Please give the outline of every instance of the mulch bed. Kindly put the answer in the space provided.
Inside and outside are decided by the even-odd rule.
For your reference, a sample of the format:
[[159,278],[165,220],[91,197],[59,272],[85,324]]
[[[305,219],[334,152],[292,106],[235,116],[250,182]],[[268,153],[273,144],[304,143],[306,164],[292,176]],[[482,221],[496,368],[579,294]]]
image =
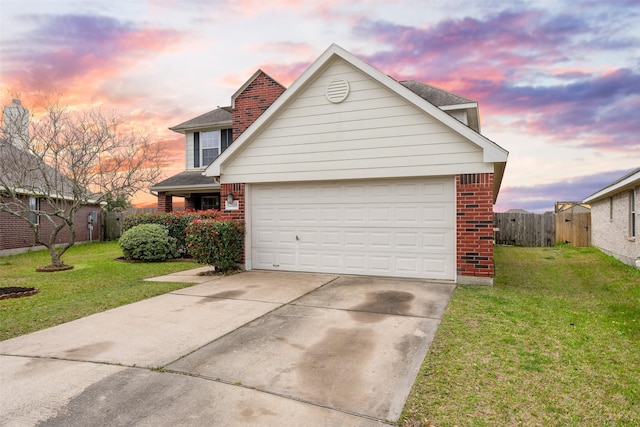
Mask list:
[[30,287],[0,287],[0,300],[5,299],[12,298],[16,298],[30,296],[38,293],[38,289]]
[[54,272],[70,270],[74,268],[74,266],[73,265],[69,265],[55,266],[50,265],[46,266],[37,267],[35,272]]

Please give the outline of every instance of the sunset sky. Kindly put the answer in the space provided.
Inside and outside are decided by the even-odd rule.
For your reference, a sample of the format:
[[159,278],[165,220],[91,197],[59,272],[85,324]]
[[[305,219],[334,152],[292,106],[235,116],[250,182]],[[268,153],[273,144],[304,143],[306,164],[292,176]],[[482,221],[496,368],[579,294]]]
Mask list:
[[[229,105],[231,96],[259,67],[287,87],[333,42],[398,80],[416,79],[478,101],[482,118],[482,134],[511,152],[496,210],[519,208],[539,212],[553,209],[555,201],[580,200],[640,165],[640,4],[637,0],[579,1],[478,1],[441,0],[435,1],[255,0],[221,1],[193,0],[117,0],[93,1],[39,0],[0,0],[0,101],[7,106],[18,93],[27,107],[40,92],[61,91],[64,103],[75,108],[95,106],[117,111],[139,129],[166,144],[173,166],[166,169],[165,178],[184,169],[184,137],[166,129],[217,107]],[[142,203],[155,200],[147,195],[139,195],[134,202]]]

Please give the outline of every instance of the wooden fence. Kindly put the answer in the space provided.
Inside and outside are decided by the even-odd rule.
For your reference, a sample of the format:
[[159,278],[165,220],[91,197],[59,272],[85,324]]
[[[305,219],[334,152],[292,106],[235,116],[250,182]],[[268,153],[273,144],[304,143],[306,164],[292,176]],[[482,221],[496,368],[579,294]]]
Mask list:
[[591,245],[591,212],[586,213],[559,213],[555,214],[556,243],[566,243],[572,246],[581,247],[586,247]]
[[533,247],[548,246],[553,246],[560,243],[566,243],[573,246],[583,247],[590,245],[590,213],[547,213],[543,214],[525,213],[506,213],[494,213],[495,240],[496,244],[502,244]]
[[[591,240],[591,213],[559,213],[555,214],[550,212],[544,214],[524,213],[505,213],[494,213],[495,244],[535,247],[546,246],[553,246],[560,243],[566,243],[573,246],[582,247],[590,246]],[[127,215],[138,213],[151,213],[156,212],[155,208],[136,209],[132,208],[125,212],[110,212],[102,213],[102,226],[103,234],[102,239],[108,241],[117,239],[121,236],[124,219]]]
[[102,241],[110,241],[118,239],[122,235],[124,220],[127,215],[143,213],[153,213],[157,212],[157,208],[130,208],[125,212],[102,212]]

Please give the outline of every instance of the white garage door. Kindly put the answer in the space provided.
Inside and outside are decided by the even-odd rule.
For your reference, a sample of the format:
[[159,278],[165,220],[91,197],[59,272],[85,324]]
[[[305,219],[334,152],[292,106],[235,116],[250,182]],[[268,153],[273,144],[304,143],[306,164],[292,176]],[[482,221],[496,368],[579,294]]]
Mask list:
[[454,178],[379,181],[346,181],[327,183],[256,184],[251,187],[251,245],[252,267],[259,269],[370,275],[454,280],[455,248]]

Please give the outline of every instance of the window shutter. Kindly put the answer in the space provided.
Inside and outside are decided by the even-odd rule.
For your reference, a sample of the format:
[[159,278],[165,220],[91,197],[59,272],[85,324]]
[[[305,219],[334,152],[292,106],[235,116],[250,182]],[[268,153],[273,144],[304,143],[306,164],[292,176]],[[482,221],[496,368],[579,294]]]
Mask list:
[[199,156],[200,152],[199,139],[200,133],[198,132],[194,132],[193,137],[194,152],[193,155],[194,161],[193,159],[194,164],[193,167],[197,169],[200,165],[200,161]]
[[222,129],[221,132],[221,152],[225,151],[231,143],[232,141],[231,136],[232,138],[232,129]]

